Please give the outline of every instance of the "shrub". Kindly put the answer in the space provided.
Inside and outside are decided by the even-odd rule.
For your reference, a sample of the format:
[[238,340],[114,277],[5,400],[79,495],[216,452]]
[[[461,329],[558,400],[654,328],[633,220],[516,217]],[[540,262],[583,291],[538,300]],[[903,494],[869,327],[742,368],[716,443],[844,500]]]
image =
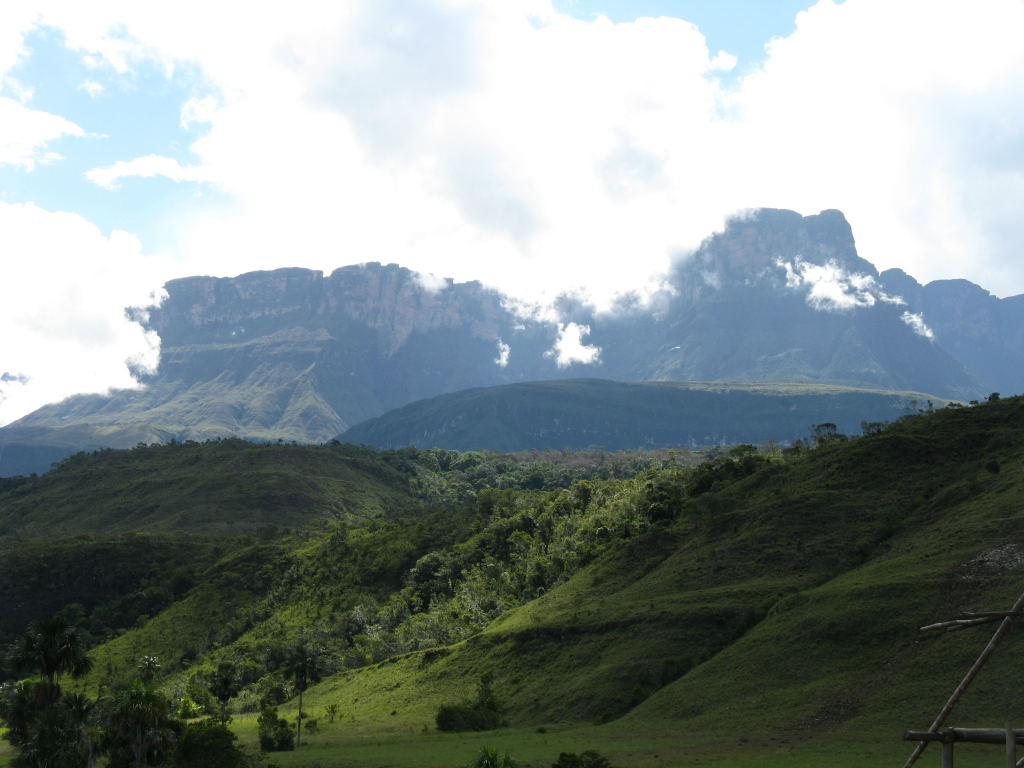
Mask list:
[[436,716],[436,724],[440,731],[477,731],[492,730],[502,725],[501,714],[502,708],[492,687],[492,676],[488,673],[483,676],[478,686],[477,697],[475,701],[466,700],[460,703],[441,705]]
[[469,768],[518,768],[518,764],[515,761],[508,753],[500,754],[497,749],[485,746],[470,765]]
[[492,710],[478,709],[473,702],[467,701],[459,704],[442,705],[437,712],[436,719],[437,728],[442,731],[480,731],[496,729],[500,724],[500,714]]
[[587,750],[580,754],[563,752],[552,766],[552,768],[612,768],[608,759],[595,751],[591,750]]
[[173,768],[206,768],[213,766],[220,768],[247,768],[249,761],[245,754],[236,744],[236,736],[222,723],[210,720],[185,724],[180,733],[170,762]]
[[295,734],[287,720],[279,716],[275,707],[266,707],[257,718],[260,749],[264,752],[293,750],[295,745]]
[[186,693],[178,702],[175,714],[180,719],[188,720],[197,718],[204,714],[203,708],[190,697]]

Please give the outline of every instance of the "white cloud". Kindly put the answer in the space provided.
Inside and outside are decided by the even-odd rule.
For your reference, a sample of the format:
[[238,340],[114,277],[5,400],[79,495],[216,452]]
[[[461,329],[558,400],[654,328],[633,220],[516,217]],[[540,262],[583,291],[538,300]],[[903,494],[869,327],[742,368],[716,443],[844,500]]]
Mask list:
[[[387,3],[353,2],[332,6],[298,1],[284,13],[269,5],[247,9],[247,34],[236,35],[237,14],[217,5],[186,2],[166,11],[114,3],[87,14],[71,6],[47,16],[85,56],[112,56],[110,69],[125,69],[141,54],[155,57],[167,67],[188,64],[201,72],[200,95],[182,107],[181,123],[209,122],[209,131],[192,146],[207,180],[235,199],[232,209],[181,225],[183,272],[193,263],[222,274],[280,265],[282,253],[301,254],[305,266],[328,269],[350,261],[398,261],[420,271],[485,281],[534,299],[585,284],[598,299],[664,270],[675,249],[706,234],[722,217],[703,205],[680,217],[689,200],[688,185],[666,184],[674,165],[706,164],[701,139],[715,110],[718,85],[705,77],[713,65],[703,37],[686,21],[646,19],[635,24],[585,23],[553,13],[549,3],[487,3],[462,0],[421,0],[402,4],[402,14],[389,13]],[[90,178],[107,185],[136,170],[185,179],[199,173],[150,160],[93,171]]]
[[79,87],[91,97],[96,98],[105,92],[105,87],[99,82],[92,80],[84,80]]
[[506,343],[499,338],[497,342],[498,354],[494,361],[498,366],[503,368],[507,366],[509,361],[511,349],[510,345]]
[[933,331],[927,326],[921,313],[913,313],[906,311],[901,314],[901,320],[906,324],[917,334],[929,340],[934,340],[935,336]]
[[78,214],[49,212],[30,204],[0,204],[0,252],[4,253],[4,277],[0,284],[0,372],[8,374],[0,377],[0,426],[42,405],[79,392],[102,392],[113,386],[129,387],[134,385],[125,362],[130,357],[147,366],[155,363],[157,338],[145,334],[139,326],[126,320],[124,307],[149,303],[151,293],[167,276],[167,267],[142,254],[137,238],[119,231],[105,236]]
[[201,98],[195,97],[188,99],[180,110],[180,124],[183,129],[188,129],[197,123],[207,124],[212,122],[218,106],[217,99],[210,95]]
[[1024,221],[1017,215],[1024,192],[1024,99],[1024,51],[1017,32],[1024,27],[1024,5],[1017,0],[964,4],[954,0],[850,1],[839,4],[824,0],[798,16],[797,30],[788,38],[772,40],[765,67],[744,80],[731,102],[742,139],[735,144],[737,162],[750,170],[738,180],[753,199],[810,213],[829,206],[844,210],[853,226],[861,255],[882,269],[898,265],[922,280],[965,277],[1009,293],[1024,291],[1024,273],[1014,265],[1017,245],[1024,236]]
[[[279,264],[282,252],[301,253],[307,265],[328,270],[345,261],[379,259],[461,279],[481,278],[532,298],[585,284],[598,301],[664,270],[670,254],[695,245],[736,209],[768,205],[812,212],[831,207],[843,208],[853,224],[863,255],[883,268],[898,265],[921,279],[963,276],[1009,291],[1024,289],[1014,256],[1024,228],[1017,213],[1023,192],[1024,51],[1014,35],[1024,24],[1020,0],[996,0],[968,6],[951,0],[821,2],[800,15],[795,33],[771,42],[766,64],[726,93],[714,72],[731,66],[729,53],[711,53],[699,29],[680,19],[660,18],[615,25],[604,17],[586,22],[560,15],[546,1],[489,3],[482,0],[409,0],[395,13],[395,0],[326,4],[310,1],[246,7],[246,34],[237,34],[238,7],[186,0],[171,7],[108,0],[102,3],[45,5],[45,22],[61,27],[69,44],[94,63],[125,74],[142,58],[156,58],[168,72],[195,69],[199,94],[181,107],[182,124],[209,123],[209,133],[194,146],[208,180],[237,200],[230,212],[183,224],[183,271],[193,262],[223,273]],[[199,171],[170,167],[153,173],[186,179]],[[247,253],[247,262],[223,256]]]
[[86,172],[85,176],[94,183],[107,189],[118,189],[120,179],[131,177],[149,178],[157,176],[161,176],[177,182],[184,181],[198,182],[206,180],[207,174],[203,168],[182,166],[176,159],[154,155],[135,158],[129,161],[119,161],[109,166],[95,168]]
[[39,12],[31,3],[20,3],[11,2],[0,4],[0,80],[22,59],[25,54],[23,35],[24,31],[31,28],[36,22]]
[[[212,96],[197,96],[182,107],[182,123],[208,122],[210,132],[193,146],[210,181],[237,199],[233,211],[188,224],[183,248],[205,266],[221,264],[221,272],[277,265],[282,252],[303,253],[308,266],[330,270],[343,261],[379,259],[461,279],[480,278],[532,298],[584,284],[599,302],[665,269],[671,253],[695,245],[736,209],[768,205],[810,212],[838,206],[851,218],[864,256],[884,267],[898,264],[919,278],[963,276],[1024,290],[1024,275],[1009,281],[1012,245],[1024,232],[1016,214],[1024,186],[1016,144],[1024,121],[1024,54],[1011,33],[1024,22],[1017,0],[996,0],[976,6],[930,0],[821,2],[803,15],[791,37],[771,41],[768,63],[727,93],[714,73],[731,65],[729,53],[711,54],[698,28],[677,18],[642,19],[630,24],[569,19],[546,3],[414,0],[395,14],[392,1],[325,4],[310,2],[248,8],[246,35],[235,35],[236,9],[188,0],[170,10],[112,1],[95,12],[68,6],[46,18],[64,28],[70,43],[124,71],[140,56],[156,57],[167,68],[195,66]],[[248,253],[249,262],[223,261],[225,253]],[[969,141],[984,133],[995,141]]]
[[419,272],[414,274],[416,280],[427,292],[435,294],[445,289],[450,285],[448,281],[445,277],[430,273]]
[[0,96],[0,165],[10,165],[19,166],[29,171],[33,170],[37,163],[51,162],[60,158],[58,154],[46,151],[46,144],[67,135],[81,136],[85,133],[79,126],[59,116],[30,108],[19,101]]
[[736,56],[720,49],[715,55],[710,64],[710,69],[718,71],[728,72],[734,69],[738,61]]
[[787,288],[794,289],[806,288],[806,302],[816,310],[831,311],[840,311],[873,306],[879,302],[901,305],[906,303],[902,298],[886,294],[871,275],[847,272],[832,259],[823,264],[815,264],[798,258],[791,262],[778,259],[775,264],[784,270]]
[[[703,281],[706,285],[717,290],[722,287],[722,276],[717,272],[707,270],[703,270],[700,274]],[[794,278],[795,280],[795,275],[791,275],[792,269],[791,265],[785,265],[787,273],[787,285],[789,285]]]
[[[698,28],[680,19],[642,19],[630,24],[577,20],[554,12],[548,1],[407,0],[362,0],[245,5],[245,33],[239,33],[240,4],[182,0],[174,5],[100,0],[94,3],[41,3],[26,12],[0,6],[0,77],[6,77],[24,53],[20,34],[42,15],[109,87],[146,59],[192,79],[189,99],[179,106],[182,127],[207,129],[193,145],[194,167],[154,153],[91,171],[90,178],[107,187],[130,175],[207,182],[232,199],[232,205],[176,222],[176,273],[231,274],[292,263],[325,270],[360,261],[399,262],[423,273],[486,281],[533,301],[583,285],[600,306],[614,294],[656,280],[674,254],[694,246],[736,210],[768,205],[809,213],[840,207],[852,223],[861,255],[883,268],[898,265],[921,280],[965,276],[1004,294],[1024,291],[1024,269],[1017,258],[1024,235],[1024,97],[1024,48],[1017,39],[1024,24],[1024,4],[1017,0],[967,4],[953,0],[823,0],[799,17],[794,34],[771,42],[765,65],[726,89],[718,72],[734,66],[729,53],[712,53]],[[29,103],[0,100],[15,120],[0,119],[0,161],[28,168],[54,154],[47,143],[82,130],[64,118],[31,110]],[[870,287],[823,267],[805,274],[793,266],[812,300],[834,309],[884,299]]]
[[583,337],[590,333],[590,326],[570,322],[560,326],[558,338],[553,348],[545,353],[548,357],[554,357],[559,368],[566,367],[575,363],[586,364],[593,364],[599,362],[601,348],[594,346],[587,346],[583,341]]
[[25,85],[14,77],[8,76],[3,78],[0,84],[3,88],[12,93],[19,103],[27,105],[31,101],[34,95],[34,88]]

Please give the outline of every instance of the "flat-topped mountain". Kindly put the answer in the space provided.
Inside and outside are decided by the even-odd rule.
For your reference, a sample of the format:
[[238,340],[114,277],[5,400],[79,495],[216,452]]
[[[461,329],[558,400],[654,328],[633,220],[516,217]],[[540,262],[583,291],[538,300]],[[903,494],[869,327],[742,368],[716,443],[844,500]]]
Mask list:
[[329,274],[298,268],[249,273],[232,278],[190,277],[169,282],[161,306],[130,310],[134,319],[161,337],[160,364],[138,390],[79,396],[42,408],[0,431],[0,475],[43,470],[55,459],[81,449],[130,446],[142,442],[234,436],[269,440],[324,441],[358,423],[415,401],[465,389],[556,379],[590,377],[628,382],[667,381],[823,383],[927,393],[938,398],[975,399],[996,390],[1008,394],[1024,389],[1024,296],[1000,300],[966,281],[942,281],[924,286],[895,269],[881,274],[857,253],[850,226],[837,210],[806,217],[790,211],[763,209],[738,217],[673,267],[662,290],[646,300],[625,295],[612,311],[601,311],[569,296],[557,302],[557,320],[521,311],[505,294],[476,282],[430,281],[403,267],[373,263],[343,267]]

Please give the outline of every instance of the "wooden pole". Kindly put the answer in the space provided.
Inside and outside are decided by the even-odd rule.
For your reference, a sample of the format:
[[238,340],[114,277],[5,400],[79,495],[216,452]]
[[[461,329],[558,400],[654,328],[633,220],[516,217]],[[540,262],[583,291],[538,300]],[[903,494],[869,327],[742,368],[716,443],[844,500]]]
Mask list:
[[[1022,593],[1007,616],[1002,621],[992,638],[939,713],[928,731],[938,731],[965,691],[992,654],[999,643],[1009,630],[1013,622],[1014,614],[1019,614],[1024,607],[1024,593]],[[928,741],[921,741],[906,762],[903,768],[911,768],[923,752],[927,746]],[[952,753],[950,749],[950,761],[952,761]],[[943,759],[945,761],[945,750]]]
[[[1006,742],[1007,736],[1005,728],[951,728],[943,732],[952,734],[953,740],[966,742],[981,743],[1002,744]],[[1024,730],[1013,730],[1013,738],[1019,743],[1024,743]]]
[[[947,741],[942,743],[942,755],[941,768],[954,768],[954,743],[951,741]],[[922,742],[922,744],[926,744],[928,742]]]
[[[1004,744],[1007,737],[1005,728],[947,728],[939,732],[915,731],[906,731],[903,735],[903,740],[920,741],[951,741],[996,744]],[[1024,729],[1015,729],[1012,734],[1018,744],[1024,744]]]
[[923,632],[934,630],[943,629],[947,631],[955,631],[967,628],[995,622],[999,618],[975,618],[973,619],[961,619],[946,621],[920,627],[919,631]]
[[1006,752],[1007,768],[1016,768],[1017,763],[1016,756],[1016,735],[1008,719],[1006,722]]

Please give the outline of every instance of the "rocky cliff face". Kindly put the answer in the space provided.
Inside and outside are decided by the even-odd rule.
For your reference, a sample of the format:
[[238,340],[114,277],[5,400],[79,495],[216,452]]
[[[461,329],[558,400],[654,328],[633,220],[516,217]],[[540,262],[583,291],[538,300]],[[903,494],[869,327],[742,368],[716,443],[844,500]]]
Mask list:
[[[921,391],[954,398],[975,396],[981,387],[964,365],[929,337],[923,319],[913,317],[908,304],[898,295],[887,291],[873,265],[858,256],[850,227],[838,210],[805,217],[789,211],[765,209],[733,221],[724,231],[707,239],[693,256],[679,262],[670,276],[670,289],[659,299],[657,311],[643,316],[593,317],[593,343],[600,345],[608,368],[618,368],[617,379],[648,380],[825,381]],[[637,337],[640,325],[646,342],[641,350],[628,341]]]
[[555,327],[520,318],[504,306],[502,294],[473,283],[426,287],[417,274],[397,266],[374,263],[341,268],[329,275],[297,268],[244,274],[236,278],[189,277],[167,283],[167,298],[159,307],[134,310],[135,319],[161,336],[161,364],[142,392],[117,393],[110,398],[82,397],[42,409],[20,421],[15,427],[68,426],[68,421],[98,425],[156,422],[182,439],[198,439],[224,433],[263,438],[327,440],[343,431],[348,425],[419,398],[476,385],[508,382],[557,374],[556,365],[544,352],[555,342]]
[[1016,394],[1024,391],[1024,296],[1015,296],[1004,299],[997,298],[981,287],[966,280],[941,280],[922,285],[901,270],[893,269],[882,273],[880,277],[883,284],[906,299],[913,312],[920,313],[933,332],[936,344],[947,350],[973,373],[984,391]]
[[[224,278],[192,277],[171,281],[161,307],[133,311],[135,318],[162,337],[161,365],[142,390],[76,398],[43,408],[0,432],[0,445],[120,446],[144,439],[202,439],[223,435],[292,440],[327,440],[353,424],[415,400],[462,389],[527,381],[585,376],[625,381],[775,381],[828,382],[924,392],[963,400],[996,391],[1024,392],[1024,297],[1000,300],[966,281],[943,281],[923,286],[897,269],[881,274],[858,254],[849,225],[838,210],[805,217],[789,211],[763,209],[738,218],[673,267],[665,290],[647,303],[627,296],[614,312],[601,313],[568,299],[560,303],[561,325],[517,316],[504,295],[475,282],[428,285],[415,273],[395,265],[368,264],[343,267],[330,274],[294,268]],[[596,361],[558,366],[555,346],[566,322],[590,327],[584,342],[601,349]]]
[[160,334],[163,343],[172,346],[206,343],[237,343],[264,336],[285,327],[342,328],[351,323],[372,330],[378,350],[385,356],[394,355],[414,334],[443,329],[464,329],[471,337],[496,343],[510,315],[502,306],[502,295],[477,283],[448,284],[437,288],[427,288],[416,274],[395,265],[372,264],[343,267],[326,277],[321,272],[295,268],[245,274],[233,279],[190,277],[167,283],[168,299],[141,321]]

